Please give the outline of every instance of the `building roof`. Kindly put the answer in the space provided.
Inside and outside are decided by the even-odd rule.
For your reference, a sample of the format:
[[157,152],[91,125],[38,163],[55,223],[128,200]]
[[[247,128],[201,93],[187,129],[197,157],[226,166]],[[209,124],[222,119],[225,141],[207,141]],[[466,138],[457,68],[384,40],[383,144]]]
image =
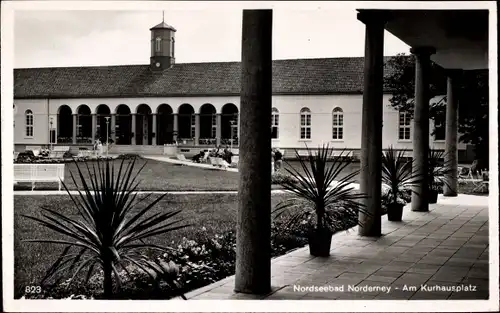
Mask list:
[[[18,99],[51,98],[94,98],[117,97],[166,97],[189,96],[227,96],[240,94],[241,67],[240,62],[213,62],[209,63],[192,63],[176,64],[171,68],[159,73],[151,72],[148,65],[107,66],[89,67],[30,68],[14,70],[14,97]],[[347,58],[329,58],[278,60],[273,61],[273,77],[272,84],[273,94],[290,95],[351,94],[359,94],[363,92],[364,57],[349,57]]]
[[175,32],[176,30],[173,26],[169,25],[164,22],[161,23],[151,28],[150,30],[157,29],[167,29],[171,30]]

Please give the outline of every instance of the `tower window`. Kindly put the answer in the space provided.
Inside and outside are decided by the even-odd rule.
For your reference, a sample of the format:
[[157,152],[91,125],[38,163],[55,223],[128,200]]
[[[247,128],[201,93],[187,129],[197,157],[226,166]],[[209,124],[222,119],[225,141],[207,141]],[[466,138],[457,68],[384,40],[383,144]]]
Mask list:
[[172,37],[172,57],[175,57],[175,39],[176,38]]
[[158,36],[155,40],[155,51],[157,52],[161,52],[161,43],[162,39],[159,37]]

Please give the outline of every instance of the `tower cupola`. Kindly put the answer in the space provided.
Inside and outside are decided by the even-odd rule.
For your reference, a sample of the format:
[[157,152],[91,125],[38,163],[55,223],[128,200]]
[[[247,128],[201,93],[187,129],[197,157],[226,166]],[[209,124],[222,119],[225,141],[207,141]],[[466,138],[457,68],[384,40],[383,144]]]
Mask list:
[[162,21],[163,22],[155,26],[150,29],[151,33],[151,48],[150,67],[152,71],[156,72],[160,72],[173,66],[175,62],[175,35],[176,29]]

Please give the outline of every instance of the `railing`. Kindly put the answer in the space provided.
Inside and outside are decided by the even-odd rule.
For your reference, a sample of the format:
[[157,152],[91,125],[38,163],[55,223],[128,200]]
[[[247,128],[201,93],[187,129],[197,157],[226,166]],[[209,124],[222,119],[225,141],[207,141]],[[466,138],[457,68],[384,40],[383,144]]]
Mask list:
[[77,143],[88,143],[92,144],[93,142],[91,137],[77,137],[76,140]]
[[200,145],[208,145],[212,146],[216,145],[217,141],[217,139],[215,138],[200,138],[198,141]]
[[72,143],[72,137],[57,137],[57,143]]
[[230,139],[225,138],[221,139],[221,145],[228,145],[228,146],[232,144],[233,145],[238,145],[239,140],[237,139],[239,138],[235,138],[231,140],[231,139]]

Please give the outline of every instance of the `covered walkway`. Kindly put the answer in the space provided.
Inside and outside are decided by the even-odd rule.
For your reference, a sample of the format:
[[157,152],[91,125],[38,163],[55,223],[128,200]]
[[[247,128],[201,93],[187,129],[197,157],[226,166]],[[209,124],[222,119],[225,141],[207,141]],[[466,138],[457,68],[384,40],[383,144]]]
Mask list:
[[[465,200],[440,199],[439,205],[430,205],[428,177],[430,78],[431,60],[447,72],[447,99],[446,108],[445,161],[450,167],[444,192],[446,197],[457,197],[458,96],[461,86],[460,80],[465,70],[488,70],[488,10],[412,10],[360,9],[357,16],[359,21],[365,24],[365,38],[364,79],[361,132],[360,173],[360,192],[366,196],[362,201],[369,214],[359,213],[359,227],[348,235],[335,235],[333,257],[325,260],[309,260],[308,251],[304,250],[301,257],[295,257],[271,264],[270,238],[271,234],[271,183],[269,157],[271,150],[271,140],[269,134],[272,105],[271,93],[273,18],[273,10],[243,10],[242,48],[241,127],[239,172],[240,176],[237,227],[236,275],[234,281],[228,283],[225,290],[251,294],[255,297],[278,297],[290,294],[290,288],[284,285],[301,280],[318,284],[342,282],[367,283],[375,278],[388,277],[386,284],[415,284],[453,280],[454,284],[473,280],[482,275],[480,292],[464,294],[484,299],[488,264],[486,250],[488,243],[486,227],[488,208],[486,197],[483,205],[478,207]],[[421,178],[413,188],[411,209],[403,218],[404,224],[389,224],[382,215],[381,190],[383,138],[383,98],[384,34],[386,30],[410,46],[415,58],[415,77],[413,127],[414,174]],[[390,296],[409,298],[421,296],[399,291]],[[453,292],[443,297],[462,297],[461,293]],[[315,293],[304,293],[308,298],[321,297]],[[269,296],[272,288],[277,286],[283,288]],[[345,297],[345,292],[327,297]],[[387,295],[376,293],[373,297],[382,298]],[[490,180],[497,181],[494,172]],[[213,297],[214,291],[204,297]]]
[[[388,222],[384,215],[382,229],[385,235],[381,237],[360,237],[355,229],[335,234],[332,241],[331,257],[327,258],[310,257],[308,246],[272,260],[272,291],[264,295],[234,293],[234,276],[187,294],[188,299],[200,300],[205,299],[250,299],[289,300],[308,299],[312,300],[331,299],[384,299],[388,300],[409,299],[431,300],[448,299],[460,299],[477,300],[488,299],[489,282],[488,277],[488,197],[460,195],[453,198],[439,198],[439,204],[431,205],[429,212],[424,213],[411,211],[410,206],[406,206],[403,218],[404,222]],[[337,291],[315,292],[306,289],[309,287],[323,287],[332,289],[337,287]],[[361,288],[358,292],[349,290],[349,286]],[[462,286],[463,290],[451,290],[452,285],[456,288]],[[362,287],[366,289],[379,289],[370,291],[363,291]],[[344,291],[338,290],[343,285]]]

